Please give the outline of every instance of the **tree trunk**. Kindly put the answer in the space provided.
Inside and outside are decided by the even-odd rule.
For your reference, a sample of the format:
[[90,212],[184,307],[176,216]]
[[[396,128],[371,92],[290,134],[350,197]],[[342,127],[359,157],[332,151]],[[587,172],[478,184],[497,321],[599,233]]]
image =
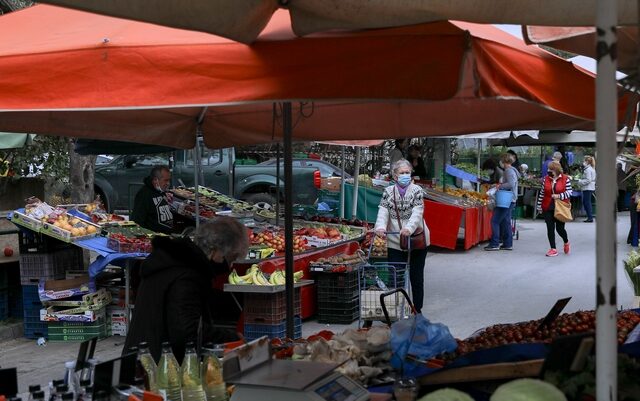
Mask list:
[[70,172],[69,177],[71,189],[71,197],[72,203],[88,203],[94,201],[94,175],[96,155],[83,156],[76,153],[74,149],[75,144],[75,140],[70,139],[68,143],[69,149],[69,162]]

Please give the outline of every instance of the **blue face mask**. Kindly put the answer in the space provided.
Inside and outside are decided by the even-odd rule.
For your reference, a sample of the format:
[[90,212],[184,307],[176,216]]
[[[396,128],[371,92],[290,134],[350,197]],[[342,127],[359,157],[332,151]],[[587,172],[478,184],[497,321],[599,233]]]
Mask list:
[[411,182],[411,174],[400,174],[398,177],[397,181],[398,183],[401,187],[405,187],[409,185]]

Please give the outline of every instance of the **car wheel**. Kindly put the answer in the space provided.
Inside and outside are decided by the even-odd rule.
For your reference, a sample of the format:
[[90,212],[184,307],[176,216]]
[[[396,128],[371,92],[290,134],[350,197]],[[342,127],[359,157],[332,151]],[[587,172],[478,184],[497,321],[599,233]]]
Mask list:
[[108,198],[105,195],[103,191],[96,187],[94,191],[95,193],[95,195],[100,196],[100,198],[107,212],[109,212],[111,211]]
[[267,193],[254,193],[256,194],[251,194],[246,197],[246,201],[250,203],[259,208],[266,210],[273,210],[275,205],[276,201],[275,197]]

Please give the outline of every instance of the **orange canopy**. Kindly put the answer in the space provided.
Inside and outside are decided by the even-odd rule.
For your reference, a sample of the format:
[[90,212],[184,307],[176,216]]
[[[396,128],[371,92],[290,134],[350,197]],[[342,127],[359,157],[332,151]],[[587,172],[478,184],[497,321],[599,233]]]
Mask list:
[[[0,17],[0,37],[21,39],[0,42],[0,93],[11,94],[0,97],[0,130],[140,142],[187,148],[193,146],[198,116],[202,117],[202,131],[208,146],[219,147],[279,141],[278,109],[273,102],[294,101],[294,140],[357,140],[531,129],[594,129],[595,78],[567,62],[519,40],[491,26],[454,22],[442,22],[397,28],[351,32],[333,32],[298,38],[292,33],[287,13],[279,10],[256,42],[249,46],[207,34],[174,29],[44,5],[39,5]],[[621,123],[626,106],[626,98],[618,104]]]

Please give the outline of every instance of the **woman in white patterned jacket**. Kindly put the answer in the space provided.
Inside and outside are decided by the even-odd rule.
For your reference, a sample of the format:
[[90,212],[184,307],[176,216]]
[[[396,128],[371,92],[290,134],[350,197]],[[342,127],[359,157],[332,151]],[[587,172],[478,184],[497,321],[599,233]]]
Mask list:
[[[381,199],[375,227],[376,235],[383,237],[388,233],[399,233],[409,236],[417,232],[423,231],[426,245],[429,245],[429,232],[423,217],[424,205],[422,188],[412,183],[411,177],[412,167],[408,160],[402,159],[392,165],[392,174],[395,184],[386,188]],[[421,312],[424,295],[424,270],[427,248],[422,249],[411,249],[409,272],[413,302],[417,311]],[[388,263],[406,263],[409,255],[406,250],[402,250],[400,246],[400,236],[396,234],[389,234],[388,239]]]

